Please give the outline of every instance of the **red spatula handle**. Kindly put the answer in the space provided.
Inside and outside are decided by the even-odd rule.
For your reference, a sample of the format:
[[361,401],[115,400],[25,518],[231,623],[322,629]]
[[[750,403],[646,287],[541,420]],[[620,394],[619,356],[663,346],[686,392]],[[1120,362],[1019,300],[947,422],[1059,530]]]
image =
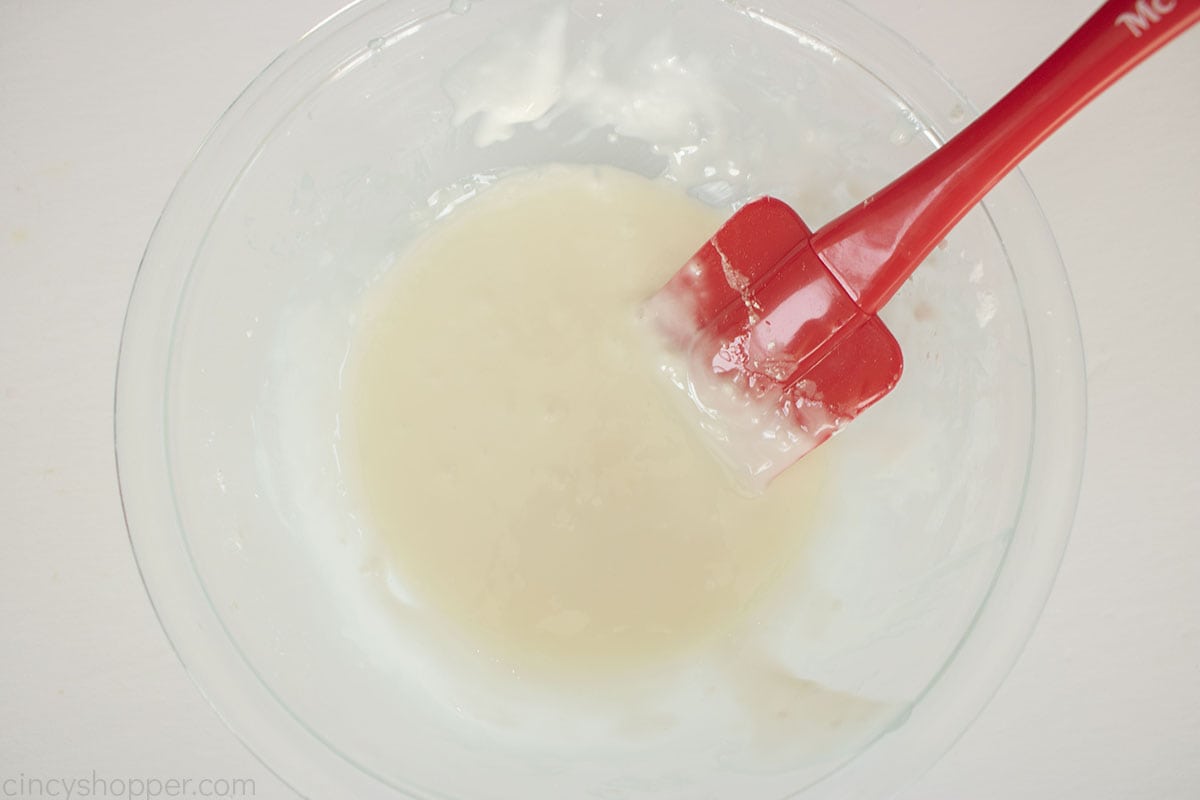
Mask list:
[[1100,92],[1163,45],[1200,19],[1200,0],[1112,0],[1106,3],[1037,69],[984,114],[915,167],[858,206],[838,217],[813,235],[812,247],[843,282],[862,310],[871,313],[878,311],[952,227],[1019,161]]

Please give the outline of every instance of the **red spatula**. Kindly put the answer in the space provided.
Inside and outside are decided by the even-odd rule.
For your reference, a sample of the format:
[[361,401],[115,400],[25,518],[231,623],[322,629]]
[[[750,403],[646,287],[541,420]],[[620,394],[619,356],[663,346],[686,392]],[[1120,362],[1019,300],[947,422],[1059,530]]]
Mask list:
[[974,205],[1027,154],[1095,96],[1146,57],[1200,19],[1200,0],[1113,0],[1104,4],[1073,36],[1012,91],[950,141],[885,188],[814,233],[786,203],[767,196],[743,206],[646,305],[647,315],[679,359],[665,368],[677,385],[688,393],[719,455],[758,488],[896,387],[904,365],[899,345],[876,315],[918,265]]

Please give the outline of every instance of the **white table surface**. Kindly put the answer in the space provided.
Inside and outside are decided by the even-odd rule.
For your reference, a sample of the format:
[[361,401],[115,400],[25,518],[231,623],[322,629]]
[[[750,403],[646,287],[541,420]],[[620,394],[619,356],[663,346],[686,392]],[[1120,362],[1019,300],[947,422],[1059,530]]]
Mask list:
[[[238,743],[189,681],[153,617],[124,532],[112,453],[111,395],[122,313],[141,253],[162,204],[207,130],[240,89],[283,47],[338,7],[343,0],[0,0],[0,543],[0,781],[11,777],[80,775],[249,778],[258,798],[291,798],[291,792]],[[946,800],[1193,800],[1200,797],[1200,327],[1193,310],[1200,295],[1200,28],[1187,33],[1083,112],[1028,161],[1025,169],[1058,238],[1078,302],[1089,366],[1090,430],[1084,487],[1073,539],[1045,615],[1017,667],[977,723],[939,764],[900,798]],[[1091,12],[1095,0],[860,0],[860,5],[915,42],[979,106],[995,100]]]

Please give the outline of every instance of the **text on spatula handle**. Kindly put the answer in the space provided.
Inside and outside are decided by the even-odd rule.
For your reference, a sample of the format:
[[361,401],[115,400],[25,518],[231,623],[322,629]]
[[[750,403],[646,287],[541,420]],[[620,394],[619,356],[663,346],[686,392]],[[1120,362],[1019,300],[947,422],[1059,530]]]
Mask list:
[[1116,18],[1114,25],[1125,25],[1127,29],[1135,38],[1139,37],[1154,24],[1160,22],[1163,17],[1174,11],[1177,5],[1177,0],[1138,0],[1131,11],[1123,12]]

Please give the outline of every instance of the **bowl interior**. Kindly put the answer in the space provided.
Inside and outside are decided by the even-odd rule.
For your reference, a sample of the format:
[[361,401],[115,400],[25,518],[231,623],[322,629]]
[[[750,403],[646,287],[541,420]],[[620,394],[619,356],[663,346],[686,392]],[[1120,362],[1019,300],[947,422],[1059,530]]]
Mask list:
[[[960,224],[883,314],[907,356],[898,391],[827,445],[831,491],[801,566],[753,626],[787,679],[748,707],[739,679],[686,662],[646,679],[634,714],[592,719],[585,707],[519,684],[464,686],[409,650],[409,624],[388,612],[388,574],[340,465],[341,376],[363,301],[413,237],[509,171],[551,162],[607,164],[673,183],[702,201],[727,210],[761,193],[783,197],[815,227],[892,179],[965,124],[965,101],[902,43],[839,3],[646,3],[623,0],[359,3],[309,36],[269,70],[230,111],[175,194],[149,248],[127,321],[118,389],[118,448],[130,530],[151,595],[185,664],[250,746],[306,795],[349,790],[361,797],[711,797],[867,796],[923,769],[967,723],[997,684],[1035,619],[1061,553],[1076,495],[1082,432],[1082,380],[1073,313],[1055,248],[1028,189],[1012,178]],[[800,722],[762,732],[783,706]]]

